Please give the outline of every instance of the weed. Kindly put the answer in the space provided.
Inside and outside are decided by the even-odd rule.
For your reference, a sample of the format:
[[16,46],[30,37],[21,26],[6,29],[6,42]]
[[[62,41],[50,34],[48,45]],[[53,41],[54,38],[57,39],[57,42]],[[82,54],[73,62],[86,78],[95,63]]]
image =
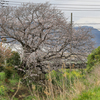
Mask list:
[[0,95],[3,95],[4,96],[6,92],[6,87],[3,85],[1,85],[0,88]]

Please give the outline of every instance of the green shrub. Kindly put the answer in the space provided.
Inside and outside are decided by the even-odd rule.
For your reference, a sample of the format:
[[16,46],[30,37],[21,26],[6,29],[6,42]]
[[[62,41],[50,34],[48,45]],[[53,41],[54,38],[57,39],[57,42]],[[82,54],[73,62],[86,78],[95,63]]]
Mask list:
[[0,72],[0,81],[3,81],[5,78],[5,73],[4,72]]
[[97,63],[100,63],[100,45],[99,47],[92,51],[92,53],[88,55],[87,62],[87,72],[89,72],[94,68]]
[[[5,78],[10,79],[13,74],[14,74],[15,78],[17,73],[17,72],[14,68],[14,66],[16,66],[20,65],[20,57],[18,53],[18,52],[13,51],[12,53],[11,51],[11,56],[7,59],[7,63],[5,67],[4,66]],[[17,74],[17,76],[18,76],[18,75]]]
[[[14,66],[19,66],[20,64],[20,56],[18,52],[13,51],[11,52],[7,52],[11,54],[8,54],[11,56],[7,57],[5,58],[7,59],[3,59],[2,64],[1,62],[2,58],[1,60],[2,57],[0,55],[0,72],[3,71],[5,72],[5,78],[9,79],[9,77],[10,79],[14,72],[14,76],[17,72],[14,68]],[[5,63],[5,61],[6,61],[6,62]],[[17,76],[18,76],[18,75],[17,74]]]
[[7,63],[14,66],[16,65],[16,66],[20,65],[20,56],[18,52],[13,51],[11,57],[7,59]]
[[4,71],[5,73],[5,78],[9,79],[9,77],[10,79],[13,73],[13,67],[12,66],[10,67],[11,66],[6,66]]
[[4,69],[4,67],[0,65],[0,71],[1,73]]

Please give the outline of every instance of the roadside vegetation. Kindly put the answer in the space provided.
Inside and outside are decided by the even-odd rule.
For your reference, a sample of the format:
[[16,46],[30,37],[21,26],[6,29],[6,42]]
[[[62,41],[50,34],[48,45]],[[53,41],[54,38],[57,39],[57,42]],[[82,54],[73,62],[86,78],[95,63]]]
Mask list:
[[[65,65],[63,62],[62,67],[62,68],[56,71],[54,70],[50,71],[49,70],[47,74],[45,74],[45,79],[43,84],[39,84],[35,82],[34,82],[31,84],[29,84],[28,80],[24,82],[23,81],[22,77],[17,73],[19,73],[17,69],[14,68],[15,65],[21,65],[20,61],[20,57],[18,53],[10,51],[9,53],[9,57],[6,56],[6,65],[5,62],[5,57],[4,60],[1,54],[1,59],[2,59],[0,63],[0,99],[3,100],[84,100],[99,100],[100,98],[100,75],[99,52],[100,47],[99,47],[93,51],[88,57],[87,66],[87,68],[83,69],[64,69]],[[11,48],[7,49],[5,49],[9,51],[10,49]],[[4,49],[4,47],[1,48]],[[50,67],[49,64],[48,67]]]

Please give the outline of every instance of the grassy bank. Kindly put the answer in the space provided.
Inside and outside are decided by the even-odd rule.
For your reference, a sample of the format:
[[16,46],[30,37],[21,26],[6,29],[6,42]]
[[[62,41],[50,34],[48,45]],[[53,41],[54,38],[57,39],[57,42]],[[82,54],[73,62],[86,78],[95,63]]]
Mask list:
[[41,85],[35,83],[34,82],[30,88],[30,86],[29,84],[25,84],[23,85],[21,81],[22,81],[21,77],[20,79],[17,73],[14,74],[10,79],[6,80],[5,78],[5,74],[4,72],[0,72],[0,100],[83,100],[82,98],[84,98],[84,100],[95,100],[94,98],[95,98],[99,97],[96,100],[99,100],[100,84],[100,71],[99,64],[91,73],[87,73],[85,68],[84,70],[81,69],[74,69],[70,70],[68,69],[64,69],[64,64],[61,70],[49,72],[46,76],[45,84]]

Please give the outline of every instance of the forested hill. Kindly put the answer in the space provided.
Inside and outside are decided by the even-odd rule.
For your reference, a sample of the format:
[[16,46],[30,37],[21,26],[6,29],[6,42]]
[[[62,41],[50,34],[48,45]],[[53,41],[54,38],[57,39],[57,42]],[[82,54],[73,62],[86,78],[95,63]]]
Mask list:
[[[93,42],[94,40],[96,44],[95,43],[95,47],[96,47],[100,46],[100,31],[99,30],[92,27],[86,26],[81,26],[84,28],[90,28],[92,33],[94,36]],[[76,31],[79,27],[75,27]]]

